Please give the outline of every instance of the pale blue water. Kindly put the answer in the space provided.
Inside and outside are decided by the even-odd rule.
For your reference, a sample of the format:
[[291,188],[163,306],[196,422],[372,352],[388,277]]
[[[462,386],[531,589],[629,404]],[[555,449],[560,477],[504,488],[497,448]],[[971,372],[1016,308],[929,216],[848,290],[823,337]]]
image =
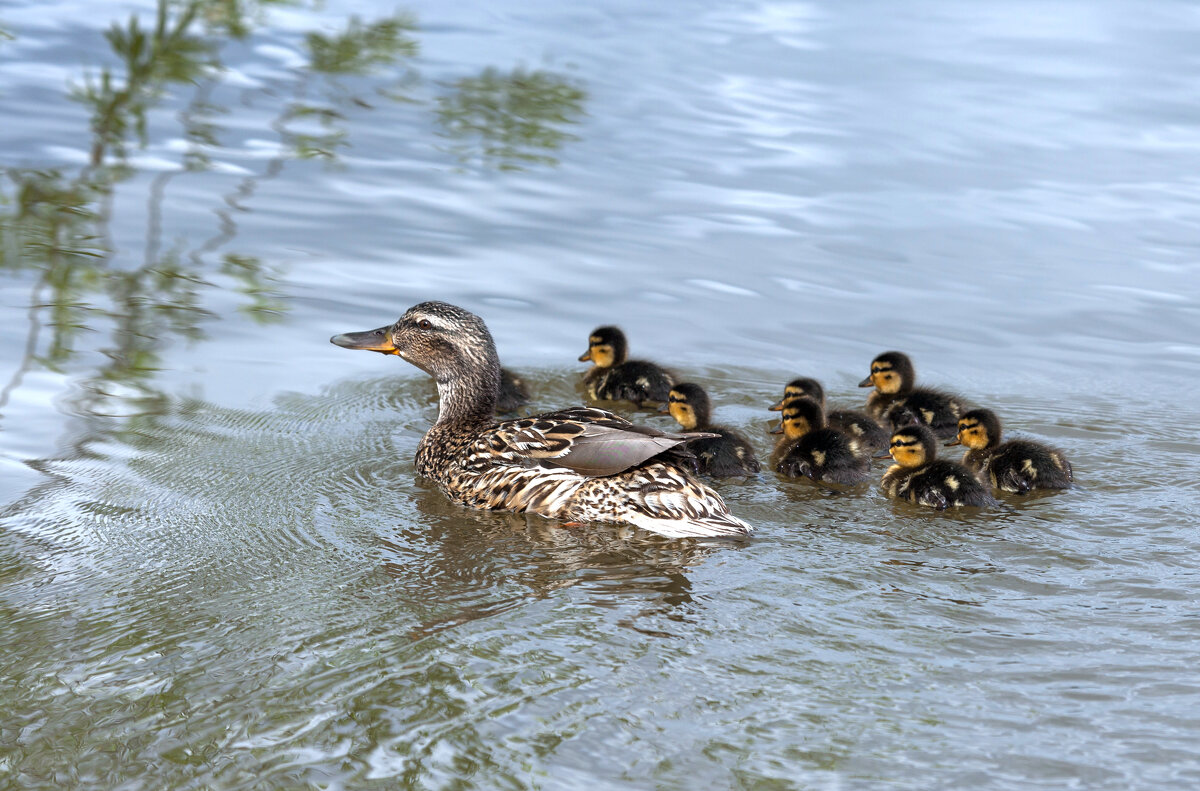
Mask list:
[[[171,4],[156,46],[128,47],[131,16],[153,41],[157,3],[14,1],[0,7],[0,750],[0,788],[1113,788],[1193,788],[1200,780],[1197,625],[1200,412],[1191,398],[1200,359],[1196,76],[1200,17],[1189,3],[621,3],[248,3],[237,20],[223,1]],[[897,347],[914,356],[921,379],[998,410],[1013,435],[1045,439],[1069,453],[1081,484],[984,513],[936,514],[887,502],[874,488],[839,494],[769,475],[717,487],[758,533],[747,543],[668,542],[628,528],[565,529],[545,519],[464,511],[412,475],[412,452],[436,411],[433,384],[402,361],[335,348],[329,335],[381,326],[421,299],[449,300],[485,316],[505,362],[529,377],[538,410],[579,403],[577,358],[593,326],[621,323],[637,355],[657,359],[710,388],[720,421],[741,428],[767,457],[771,403],[793,375],[818,376],[836,405],[862,403],[857,384],[875,353]]]

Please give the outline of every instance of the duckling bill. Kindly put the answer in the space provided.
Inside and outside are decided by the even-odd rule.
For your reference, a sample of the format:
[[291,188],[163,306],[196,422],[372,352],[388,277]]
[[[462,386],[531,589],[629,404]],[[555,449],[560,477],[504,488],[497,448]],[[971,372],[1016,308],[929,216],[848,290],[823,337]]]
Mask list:
[[476,509],[524,511],[569,521],[626,522],[669,537],[744,536],[752,527],[732,514],[720,496],[688,473],[677,449],[695,435],[668,433],[637,425],[604,410],[582,407],[497,423],[493,417],[500,380],[500,367],[491,334],[479,316],[447,303],[432,301],[412,306],[393,326],[336,336],[330,341],[346,348],[365,348],[399,356],[434,377],[439,391],[439,416],[419,444],[415,460],[417,473],[434,481],[449,498]]

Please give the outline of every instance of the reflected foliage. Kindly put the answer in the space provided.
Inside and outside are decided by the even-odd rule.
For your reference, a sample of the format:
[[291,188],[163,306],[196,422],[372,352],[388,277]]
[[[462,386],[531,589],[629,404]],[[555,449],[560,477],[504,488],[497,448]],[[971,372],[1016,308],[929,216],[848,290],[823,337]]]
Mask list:
[[581,88],[560,75],[544,71],[528,71],[518,68],[506,73],[488,67],[479,75],[459,80],[452,85],[453,92],[438,99],[438,120],[444,135],[457,142],[451,149],[463,164],[479,158],[483,164],[509,170],[532,164],[556,165],[558,161],[552,154],[568,142],[578,140],[576,136],[564,130],[565,126],[577,123],[582,115],[586,94]]
[[154,29],[144,29],[137,15],[132,16],[125,25],[114,24],[105,36],[120,65],[117,70],[105,66],[96,77],[90,77],[74,91],[74,98],[92,108],[91,130],[93,135],[91,165],[98,166],[106,153],[124,156],[131,132],[135,132],[142,147],[148,143],[147,110],[161,100],[164,91],[171,83],[193,83],[199,80],[205,70],[216,65],[215,42],[201,37],[193,31],[201,3],[188,3],[173,20],[169,17],[168,3],[159,1]]
[[398,15],[372,23],[364,23],[356,17],[350,18],[345,31],[331,36],[313,32],[306,35],[306,46],[312,71],[332,75],[367,75],[378,67],[390,65],[400,58],[409,58],[418,54],[418,43],[411,35],[416,29],[415,19],[407,15]]
[[[562,129],[582,116],[583,90],[551,72],[491,69],[452,84],[453,93],[424,103],[419,96],[420,79],[410,62],[420,51],[416,18],[402,12],[374,20],[350,16],[337,28],[302,33],[304,63],[289,70],[290,78],[250,93],[254,102],[273,102],[270,124],[279,152],[250,174],[231,177],[229,189],[212,206],[218,228],[203,241],[164,240],[164,204],[175,180],[212,169],[230,111],[221,100],[235,89],[227,84],[222,52],[230,41],[250,38],[271,7],[295,3],[299,0],[158,0],[153,14],[136,14],[113,24],[102,34],[109,53],[108,63],[82,73],[67,86],[69,99],[88,109],[86,160],[77,170],[0,167],[0,269],[31,280],[26,356],[6,384],[0,382],[0,409],[28,371],[38,367],[60,370],[86,350],[103,357],[81,392],[109,393],[103,382],[122,382],[144,396],[154,395],[150,383],[172,338],[202,340],[205,323],[216,317],[211,302],[226,293],[240,295],[239,310],[260,323],[279,321],[289,309],[285,270],[248,251],[227,249],[238,235],[238,218],[263,182],[277,178],[292,160],[319,160],[329,167],[341,167],[340,153],[352,144],[350,121],[382,101],[432,105],[445,136],[454,138],[457,159],[505,169],[558,162],[551,154],[575,137]],[[184,142],[166,155],[179,158],[176,169],[164,168],[149,181],[144,252],[116,248],[109,231],[115,207],[128,212],[133,178],[148,178],[131,158],[136,150],[174,138]],[[181,110],[170,116],[164,110],[168,100]]]

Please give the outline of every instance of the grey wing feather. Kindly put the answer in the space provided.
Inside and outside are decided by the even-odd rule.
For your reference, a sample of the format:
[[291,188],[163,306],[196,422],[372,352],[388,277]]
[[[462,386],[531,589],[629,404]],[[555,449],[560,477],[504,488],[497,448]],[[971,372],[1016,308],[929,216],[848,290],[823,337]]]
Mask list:
[[501,423],[489,435],[487,443],[491,451],[519,463],[530,462],[565,467],[586,476],[595,477],[614,475],[637,465],[692,438],[716,436],[705,432],[668,433],[649,427],[636,425],[618,416],[603,410],[585,407],[569,409],[525,419]]
[[655,436],[634,432],[624,429],[589,424],[584,432],[573,440],[567,453],[553,459],[552,463],[570,468],[581,474],[593,477],[613,475],[637,465],[650,458],[683,442],[684,438],[665,435]]

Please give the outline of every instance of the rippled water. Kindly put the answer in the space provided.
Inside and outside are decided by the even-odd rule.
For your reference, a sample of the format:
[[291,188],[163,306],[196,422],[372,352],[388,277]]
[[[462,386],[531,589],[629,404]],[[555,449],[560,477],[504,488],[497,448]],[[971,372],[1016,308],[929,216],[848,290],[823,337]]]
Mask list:
[[[1200,134],[1192,93],[1200,18],[1188,3],[670,3],[359,3],[351,10],[306,3],[17,1],[0,11],[0,454],[0,788],[1194,788],[1200,781],[1198,409],[1190,398],[1200,360],[1195,160]],[[379,326],[429,297],[458,303],[486,317],[506,362],[527,375],[539,410],[579,403],[577,357],[594,325],[621,322],[635,348],[709,387],[720,419],[770,454],[768,405],[795,374],[819,376],[835,405],[858,405],[870,357],[889,347],[909,351],[923,379],[998,410],[1013,435],[1046,439],[1068,452],[1081,483],[1063,494],[1011,497],[993,511],[941,515],[885,500],[873,486],[841,493],[771,475],[716,484],[737,513],[759,529],[749,542],[667,541],[636,530],[462,510],[413,475],[411,456],[436,410],[433,384],[401,361],[331,347],[330,334]]]

